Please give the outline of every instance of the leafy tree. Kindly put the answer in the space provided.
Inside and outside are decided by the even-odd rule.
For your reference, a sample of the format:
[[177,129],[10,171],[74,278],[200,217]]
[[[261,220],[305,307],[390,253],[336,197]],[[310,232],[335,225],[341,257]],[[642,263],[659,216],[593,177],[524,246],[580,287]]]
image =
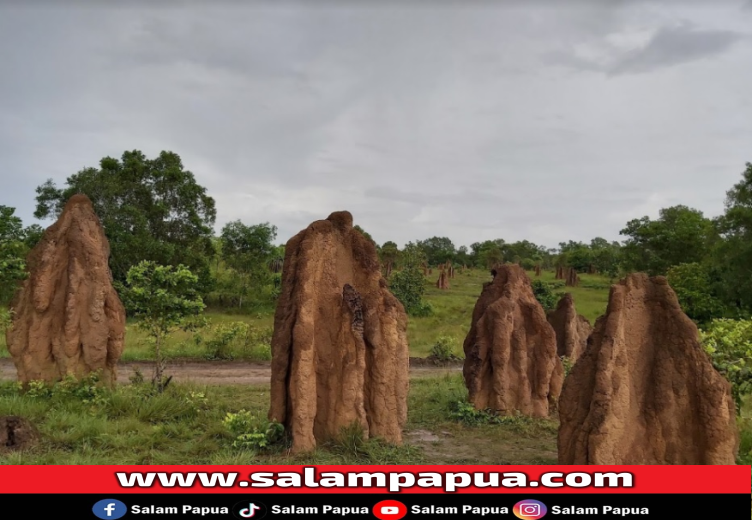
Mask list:
[[18,282],[26,277],[25,257],[27,250],[24,240],[25,236],[21,219],[14,215],[16,209],[0,205],[0,303],[7,303],[12,297]]
[[561,253],[566,265],[573,268],[579,272],[586,272],[591,264],[593,264],[593,256],[591,248],[586,243],[570,241],[568,242],[559,244]]
[[147,332],[153,341],[155,352],[155,372],[153,381],[159,392],[163,391],[171,379],[165,379],[163,375],[165,366],[163,349],[166,340],[173,331],[180,329],[188,329],[194,323],[187,319],[200,314],[205,307],[196,289],[198,278],[185,266],[162,266],[153,262],[143,261],[129,270],[126,279],[127,287],[124,293],[125,304],[135,317],[139,318],[138,327]]
[[503,262],[504,258],[503,250],[505,243],[503,239],[498,239],[494,240],[489,240],[479,243],[477,242],[470,245],[472,250],[471,257],[475,266],[482,268],[492,268],[495,264]]
[[24,229],[24,242],[26,246],[29,250],[33,249],[40,241],[44,233],[45,229],[37,224],[33,224]]
[[240,296],[239,301],[239,307],[242,307],[242,298],[247,295],[249,286],[255,282],[261,285],[270,280],[267,265],[269,261],[278,251],[272,242],[277,237],[277,227],[266,223],[249,226],[243,224],[239,219],[224,225],[220,237],[223,260],[238,273],[237,288]]
[[537,261],[542,259],[546,253],[546,248],[525,240],[512,243],[503,243],[500,247],[503,257],[511,259],[516,264],[518,259],[529,259],[533,261]]
[[70,197],[81,192],[89,197],[102,223],[111,248],[110,266],[115,280],[124,281],[130,268],[145,259],[163,265],[185,265],[199,276],[199,291],[205,294],[211,287],[209,262],[214,252],[211,240],[216,216],[215,202],[196,181],[193,173],[184,169],[180,157],[175,153],[164,151],[154,159],[147,159],[142,152],[135,150],[123,153],[120,160],[110,157],[103,157],[98,168],[86,168],[67,178],[65,188],[57,188],[51,179],[37,188],[37,205],[35,215],[39,219],[57,217]]
[[597,237],[591,241],[590,248],[591,252],[592,264],[598,272],[613,278],[617,277],[621,268],[621,245],[615,241],[610,243],[604,238]]
[[707,267],[699,263],[686,263],[669,268],[667,277],[670,285],[676,293],[683,310],[691,319],[699,323],[704,323],[713,319],[722,317],[723,311],[723,304],[713,293],[713,284]]
[[382,245],[380,249],[380,253],[381,261],[385,263],[391,262],[393,265],[396,261],[399,255],[399,251],[398,247],[396,243],[392,241],[387,241]]
[[468,251],[468,247],[463,245],[458,248],[454,260],[458,265],[467,265],[472,263],[471,257]]
[[725,214],[717,221],[724,240],[719,243],[713,255],[714,263],[719,266],[721,281],[721,288],[724,300],[748,317],[752,311],[752,163],[747,163],[741,181],[728,191],[725,203]]
[[420,270],[422,264],[427,261],[427,256],[420,246],[410,241],[399,254],[400,266],[403,270],[413,267]]
[[717,319],[712,321],[705,330],[701,330],[700,334],[704,349],[710,356],[715,368],[731,382],[732,392],[736,405],[736,412],[740,413],[744,396],[752,393],[752,320]]
[[628,237],[622,250],[626,268],[633,270],[646,272],[651,275],[665,275],[670,267],[684,263],[700,262],[707,257],[719,237],[713,221],[704,217],[702,212],[682,205],[661,209],[658,220],[651,220],[648,216],[630,221],[620,233]]
[[426,253],[427,262],[431,265],[438,265],[453,259],[456,253],[456,248],[450,239],[446,237],[432,237],[422,241],[417,241],[418,246]]

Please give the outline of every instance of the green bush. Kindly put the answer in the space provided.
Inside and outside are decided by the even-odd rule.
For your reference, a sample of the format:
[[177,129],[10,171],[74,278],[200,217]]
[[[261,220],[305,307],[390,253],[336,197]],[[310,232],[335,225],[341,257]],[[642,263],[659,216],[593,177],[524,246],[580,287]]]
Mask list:
[[559,298],[558,294],[554,292],[553,285],[541,280],[536,279],[531,282],[534,294],[536,298],[546,311],[554,309],[556,306]]
[[737,413],[741,412],[742,398],[752,392],[752,320],[715,319],[711,321],[705,330],[700,330],[700,336],[704,349],[709,355],[715,368],[731,382],[732,392],[736,405]]
[[472,403],[464,400],[452,402],[450,409],[450,417],[454,420],[458,421],[469,426],[490,425],[507,425],[521,430],[525,430],[535,421],[531,418],[520,414],[510,415],[501,415],[489,409],[483,410],[476,409]]
[[267,449],[281,442],[284,436],[284,426],[274,421],[269,421],[251,413],[245,410],[240,410],[238,413],[232,413],[228,412],[223,421],[224,425],[230,433],[235,437],[232,446],[239,449],[262,450]]
[[422,300],[425,292],[425,279],[420,269],[416,266],[408,266],[402,270],[393,273],[389,282],[389,289],[394,295],[403,305],[407,314],[415,316],[425,316],[431,314],[431,306]]
[[198,345],[204,344],[206,360],[230,360],[238,358],[257,360],[271,360],[271,340],[273,332],[271,328],[256,329],[251,324],[240,321],[216,324],[208,327],[208,339],[204,338],[204,333],[198,333],[194,335],[194,342]]
[[429,352],[429,357],[438,361],[447,362],[461,359],[455,354],[456,339],[452,337],[446,336],[441,336],[431,348]]

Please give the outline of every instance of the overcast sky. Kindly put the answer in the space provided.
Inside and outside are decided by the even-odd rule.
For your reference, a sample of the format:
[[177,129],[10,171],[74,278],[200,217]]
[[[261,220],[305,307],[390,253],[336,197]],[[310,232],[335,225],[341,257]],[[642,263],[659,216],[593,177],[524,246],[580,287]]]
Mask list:
[[215,9],[200,9],[200,3],[167,2],[174,7],[156,9],[141,1],[129,9],[93,7],[94,2],[34,2],[35,8],[0,0],[0,204],[15,206],[26,225],[33,222],[35,187],[51,177],[61,186],[67,176],[125,150],[140,149],[151,158],[164,149],[176,152],[217,203],[217,229],[235,218],[251,224],[269,221],[279,227],[278,243],[334,211],[346,209],[380,244],[391,239],[399,244],[436,235],[450,237],[457,246],[487,239],[528,240],[551,247],[565,240],[620,239],[619,231],[629,219],[657,215],[660,208],[683,203],[713,216],[722,212],[725,195],[752,158],[752,2],[715,0],[674,2],[529,0],[525,2],[309,2],[307,7],[292,3],[213,2]]

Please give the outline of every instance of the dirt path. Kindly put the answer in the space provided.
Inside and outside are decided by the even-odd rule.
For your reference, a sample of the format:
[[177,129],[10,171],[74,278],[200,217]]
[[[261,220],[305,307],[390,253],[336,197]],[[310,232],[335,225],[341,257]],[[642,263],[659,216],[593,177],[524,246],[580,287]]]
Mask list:
[[[166,375],[172,375],[174,382],[190,382],[209,385],[236,384],[270,384],[271,370],[269,363],[257,363],[241,361],[173,361],[168,364]],[[457,364],[446,367],[442,367],[426,364],[421,360],[411,361],[410,373],[411,377],[418,377],[435,376],[450,373],[461,373],[461,365]],[[135,370],[139,369],[143,374],[145,378],[150,378],[154,365],[150,362],[121,362],[118,366],[118,382],[122,384],[128,383]],[[16,370],[11,359],[0,359],[0,381],[16,380]]]

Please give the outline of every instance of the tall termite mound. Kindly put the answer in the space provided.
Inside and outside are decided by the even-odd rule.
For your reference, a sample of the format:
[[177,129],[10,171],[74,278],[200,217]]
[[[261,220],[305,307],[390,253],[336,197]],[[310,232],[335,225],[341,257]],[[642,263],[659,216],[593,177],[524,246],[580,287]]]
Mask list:
[[577,271],[573,268],[567,268],[565,276],[565,286],[575,287],[579,285],[580,281]]
[[11,325],[6,334],[7,345],[16,367],[19,381],[25,384],[31,380],[57,381],[68,375],[80,378],[91,372],[101,370],[103,382],[110,384],[116,380],[116,364],[123,351],[125,327],[125,310],[112,284],[112,276],[108,264],[110,249],[102,227],[89,199],[81,194],[72,197],[65,206],[57,222],[48,228],[39,242],[27,256],[29,275],[16,294],[11,306],[14,312]]
[[557,354],[560,356],[567,356],[574,362],[584,351],[586,347],[588,338],[592,331],[592,327],[589,321],[583,316],[577,314],[573,298],[571,293],[566,293],[560,300],[555,309],[547,313],[547,319],[555,331],[557,344]]
[[353,227],[352,214],[344,211],[332,213],[326,220],[315,221],[287,242],[283,266],[281,294],[276,308],[272,346],[272,363],[270,419],[283,423],[292,436],[293,450],[299,452],[312,450],[320,442],[337,437],[343,428],[357,423],[366,437],[378,437],[396,444],[402,443],[402,428],[406,421],[409,365],[406,314],[402,305],[390,292],[381,273],[375,246]]
[[436,287],[440,289],[445,290],[449,288],[449,286],[448,277],[444,267],[441,267],[440,274],[438,279],[436,283]]
[[700,345],[697,328],[681,309],[676,296],[664,277],[649,278],[646,274],[633,274],[612,287],[606,314],[598,319],[587,348],[566,379],[560,401],[559,464],[676,464],[681,465],[734,464],[738,446],[735,411],[730,385],[714,368]]
[[470,400],[477,409],[491,408],[503,414],[511,414],[517,411],[533,417],[544,417],[549,415],[549,405],[558,399],[563,379],[563,366],[557,354],[555,333],[546,319],[545,311],[534,295],[530,281],[523,269],[515,264],[496,266],[492,271],[494,281],[486,283],[473,312],[471,328],[464,342],[465,361],[463,373]]

